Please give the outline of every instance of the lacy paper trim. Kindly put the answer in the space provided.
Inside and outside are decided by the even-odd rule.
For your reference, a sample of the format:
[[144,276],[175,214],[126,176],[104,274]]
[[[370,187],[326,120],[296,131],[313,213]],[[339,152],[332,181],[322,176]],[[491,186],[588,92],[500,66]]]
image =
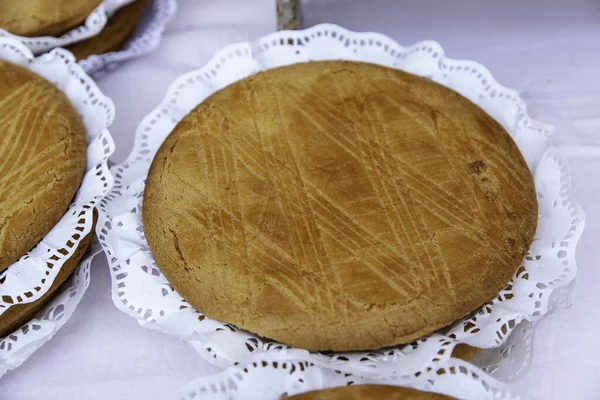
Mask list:
[[180,399],[185,400],[225,400],[250,399],[273,400],[310,391],[350,385],[371,384],[380,384],[409,387],[424,391],[439,393],[466,400],[524,400],[524,398],[512,392],[507,385],[497,381],[469,363],[456,359],[452,359],[439,363],[436,367],[426,371],[415,378],[396,377],[382,380],[365,378],[338,370],[319,367],[310,361],[285,357],[274,357],[268,353],[250,357],[247,364],[228,368],[223,372],[197,379],[184,387]]
[[0,339],[0,377],[9,371],[18,367],[38,349],[53,337],[56,332],[61,328],[72,315],[89,285],[90,279],[90,267],[93,257],[98,253],[99,249],[88,256],[75,271],[72,276],[64,285],[64,289],[31,320],[9,336]]
[[160,43],[164,31],[168,23],[175,13],[177,6],[176,0],[152,0],[146,10],[133,36],[121,50],[98,55],[93,55],[79,62],[87,73],[96,77],[115,69],[121,63],[150,53],[156,49]]

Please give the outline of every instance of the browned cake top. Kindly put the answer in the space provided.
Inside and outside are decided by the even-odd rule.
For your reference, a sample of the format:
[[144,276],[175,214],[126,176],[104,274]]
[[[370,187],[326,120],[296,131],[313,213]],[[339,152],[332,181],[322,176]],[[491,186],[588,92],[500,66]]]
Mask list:
[[85,168],[86,145],[85,130],[79,117],[64,94],[43,78],[24,68],[4,61],[0,62],[0,270],[5,268],[33,247],[62,217],[78,188]]
[[104,28],[98,35],[83,41],[68,46],[67,49],[73,53],[78,61],[84,59],[91,55],[108,53],[107,52],[119,50],[131,36],[135,30],[136,26],[142,15],[147,0],[137,0],[118,10],[109,20]]
[[480,306],[509,282],[530,246],[537,223],[537,203],[530,171],[512,139],[497,122],[461,95],[428,80],[407,73],[370,64],[334,61],[299,64],[256,74],[212,95],[184,118],[164,142],[152,164],[146,186],[143,217],[146,236],[158,266],[181,295],[205,315],[294,346],[322,350],[348,350],[371,349],[408,342],[446,326]]
[[16,35],[29,37],[46,36],[59,36],[84,22],[88,16],[103,0],[0,0],[0,27]]
[[447,396],[429,392],[425,392],[410,388],[384,385],[358,385],[356,386],[349,386],[309,392],[293,396],[287,397],[290,400],[451,400],[452,398]]

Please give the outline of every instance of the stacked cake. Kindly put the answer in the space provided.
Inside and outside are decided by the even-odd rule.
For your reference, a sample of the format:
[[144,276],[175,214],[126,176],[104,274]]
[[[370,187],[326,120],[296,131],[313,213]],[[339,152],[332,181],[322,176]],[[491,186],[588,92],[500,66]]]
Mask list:
[[134,32],[148,0],[122,1],[123,6],[114,10],[106,10],[108,20],[101,30],[91,36],[80,32],[86,21],[95,10],[103,4],[103,0],[23,0],[19,1],[7,0],[0,0],[0,28],[13,35],[25,38],[65,38],[62,44],[74,54],[78,60],[85,59],[91,55],[102,54],[121,49]]

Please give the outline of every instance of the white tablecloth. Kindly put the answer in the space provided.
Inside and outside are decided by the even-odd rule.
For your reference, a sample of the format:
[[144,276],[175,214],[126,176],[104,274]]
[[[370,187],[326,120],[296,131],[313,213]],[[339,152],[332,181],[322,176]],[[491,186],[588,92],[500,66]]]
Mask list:
[[[428,0],[304,0],[305,27],[322,22],[337,23],[350,29],[382,32],[405,44],[425,39],[439,40],[451,57],[476,60],[487,66],[501,83],[519,90],[527,101],[533,118],[556,125],[555,142],[570,161],[575,194],[587,215],[587,226],[577,252],[580,270],[573,307],[542,321],[536,337],[534,362],[529,373],[514,385],[522,393],[538,399],[600,399],[600,320],[595,302],[600,300],[600,275],[594,256],[600,243],[600,11],[600,3],[587,0],[508,0],[493,3],[470,0],[443,2]],[[188,345],[175,338],[139,327],[136,321],[115,309],[110,296],[110,279],[106,261],[98,256],[93,266],[91,287],[73,317],[58,334],[23,365],[0,380],[0,399],[171,399],[184,384],[196,377],[218,371],[199,357]],[[178,14],[172,22],[158,51],[151,55],[128,63],[99,82],[100,86],[115,101],[117,116],[112,131],[118,146],[114,159],[120,162],[130,150],[136,125],[161,99],[170,83],[182,73],[203,65],[218,50],[229,43],[256,38],[272,31],[275,26],[274,0],[181,0]]]

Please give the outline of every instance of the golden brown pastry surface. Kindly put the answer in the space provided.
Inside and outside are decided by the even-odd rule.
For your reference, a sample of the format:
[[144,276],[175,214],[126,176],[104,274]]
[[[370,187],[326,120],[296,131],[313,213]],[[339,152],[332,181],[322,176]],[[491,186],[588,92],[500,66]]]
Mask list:
[[132,35],[142,14],[147,1],[145,0],[137,0],[120,9],[111,17],[102,31],[97,35],[89,39],[67,46],[67,49],[73,53],[78,61],[86,58],[91,55],[102,54],[121,49],[125,43]]
[[81,25],[92,11],[100,4],[103,0],[0,0],[0,27],[15,35],[30,37],[47,36],[60,36],[76,26]]
[[209,317],[297,347],[320,350],[365,350],[409,342],[458,320],[491,298],[509,282],[529,248],[537,223],[537,203],[530,171],[512,139],[496,121],[461,95],[426,79],[400,71],[369,64],[336,61],[299,64],[256,74],[212,95],[187,115],[167,138],[154,158],[147,180],[143,208],[144,231],[157,264],[176,290],[191,304]]
[[410,388],[385,385],[356,385],[308,392],[284,398],[291,400],[450,400],[453,398],[443,395],[429,392],[425,392]]
[[85,129],[77,113],[65,95],[49,82],[23,67],[0,60],[0,272],[39,242],[56,224],[65,213],[80,184],[85,167],[86,147]]

